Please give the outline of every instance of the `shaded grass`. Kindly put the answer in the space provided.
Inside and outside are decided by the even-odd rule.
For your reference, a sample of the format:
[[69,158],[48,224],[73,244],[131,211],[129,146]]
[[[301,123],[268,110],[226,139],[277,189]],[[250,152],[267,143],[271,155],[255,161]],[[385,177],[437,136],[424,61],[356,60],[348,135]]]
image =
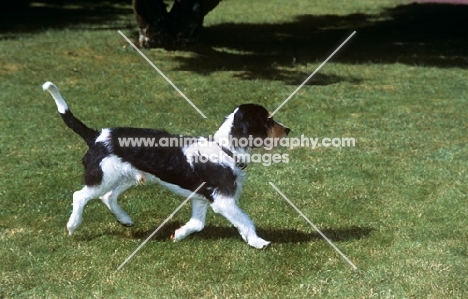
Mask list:
[[[129,47],[115,30],[91,30],[79,27],[73,30],[47,30],[34,34],[23,34],[1,41],[0,93],[0,158],[1,172],[0,205],[1,272],[0,297],[188,298],[198,297],[299,298],[315,297],[363,298],[428,298],[467,297],[467,199],[467,68],[374,61],[354,63],[333,60],[276,115],[278,119],[292,128],[292,137],[356,137],[355,148],[278,148],[276,152],[289,155],[289,163],[270,165],[253,164],[248,167],[248,179],[240,204],[255,221],[260,235],[274,243],[265,251],[250,249],[224,219],[210,212],[207,229],[178,244],[167,240],[171,232],[189,218],[190,208],[186,206],[120,271],[114,270],[179,204],[181,199],[157,186],[139,186],[123,194],[120,201],[137,224],[131,228],[121,227],[99,201],[91,202],[86,209],[84,223],[73,237],[66,236],[65,225],[71,209],[71,195],[82,184],[80,159],[86,148],[79,138],[62,124],[50,96],[40,90],[46,80],[56,83],[75,114],[92,127],[121,126],[161,127],[180,134],[212,135],[225,115],[240,103],[257,102],[273,110],[320,64],[320,60],[299,61],[294,65],[275,61],[275,56],[254,63],[254,71],[236,66],[219,56],[205,66],[201,51],[175,51],[149,50],[144,53],[209,117],[205,121],[148,65]],[[279,23],[291,20],[304,9],[313,6],[315,13],[345,15],[359,13],[377,14],[394,2],[360,1],[343,5],[301,0],[282,6],[282,14],[240,14],[244,9],[274,11],[275,6],[238,1],[224,1],[207,19],[208,26],[231,22],[241,16],[240,23]],[[359,268],[355,272],[268,186],[273,181]],[[218,52],[242,54],[239,49],[221,45]],[[124,32],[130,37],[134,29]],[[188,67],[186,61],[196,61]]]

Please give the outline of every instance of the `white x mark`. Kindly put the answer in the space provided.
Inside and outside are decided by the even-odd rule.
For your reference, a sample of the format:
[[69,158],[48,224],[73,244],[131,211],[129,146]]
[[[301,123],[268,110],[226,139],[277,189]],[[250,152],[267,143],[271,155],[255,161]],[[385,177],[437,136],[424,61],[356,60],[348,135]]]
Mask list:
[[124,34],[119,30],[119,34],[121,34],[124,38],[152,67],[170,84],[187,102],[204,118],[207,118],[196,105],[186,97],[173,83],[167,76],[165,76],[163,72],[158,69],[152,62],[152,61],[147,58]]

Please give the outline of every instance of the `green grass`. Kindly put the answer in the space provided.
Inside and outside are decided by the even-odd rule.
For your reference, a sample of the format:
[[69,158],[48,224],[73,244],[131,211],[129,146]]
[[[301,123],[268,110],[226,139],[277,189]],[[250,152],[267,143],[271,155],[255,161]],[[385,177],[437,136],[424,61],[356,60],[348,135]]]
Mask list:
[[[200,44],[184,51],[146,50],[145,54],[208,116],[205,121],[120,37],[118,29],[135,39],[136,25],[128,4],[112,5],[101,18],[75,18],[71,24],[41,15],[46,25],[17,26],[1,32],[0,49],[0,163],[1,167],[0,206],[0,298],[460,298],[468,296],[467,120],[468,116],[466,39],[449,30],[427,33],[436,24],[450,30],[451,22],[436,18],[448,11],[454,19],[467,8],[439,6],[435,15],[433,5],[408,5],[395,1],[275,1],[224,0],[206,19],[207,28]],[[355,148],[278,148],[276,152],[289,155],[289,163],[271,165],[251,164],[247,169],[249,178],[241,198],[241,207],[254,219],[260,235],[273,243],[262,252],[248,247],[226,220],[211,212],[205,230],[177,244],[169,241],[170,232],[189,219],[190,209],[187,204],[120,272],[115,270],[183,200],[158,186],[139,186],[121,195],[120,202],[137,224],[131,228],[121,227],[98,199],[89,203],[84,214],[85,220],[73,237],[66,235],[65,225],[71,211],[71,194],[82,187],[81,157],[87,146],[62,123],[50,95],[41,91],[41,85],[49,80],[57,84],[75,115],[92,127],[131,126],[164,128],[177,134],[212,135],[226,115],[239,103],[257,102],[273,110],[355,29],[358,33],[332,60],[277,113],[276,118],[293,129],[290,137],[355,137],[357,142]],[[273,182],[358,266],[356,272],[267,184]]]

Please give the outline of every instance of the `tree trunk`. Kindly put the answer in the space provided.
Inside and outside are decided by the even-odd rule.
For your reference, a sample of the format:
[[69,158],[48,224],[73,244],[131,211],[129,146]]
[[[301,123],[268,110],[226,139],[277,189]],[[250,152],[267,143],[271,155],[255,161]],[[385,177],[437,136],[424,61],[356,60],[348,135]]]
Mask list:
[[163,0],[133,0],[133,8],[139,27],[139,43],[140,47],[145,48],[161,47],[166,48],[180,48],[197,41],[201,29],[203,24],[204,16],[217,6],[221,0],[175,0],[169,13]]

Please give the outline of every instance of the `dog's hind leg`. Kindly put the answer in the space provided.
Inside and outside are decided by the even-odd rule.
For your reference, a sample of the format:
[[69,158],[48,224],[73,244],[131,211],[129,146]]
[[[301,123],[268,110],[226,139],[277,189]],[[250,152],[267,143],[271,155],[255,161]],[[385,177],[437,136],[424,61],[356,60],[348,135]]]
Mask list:
[[131,218],[120,206],[117,201],[119,195],[134,185],[135,184],[129,183],[125,183],[116,187],[102,196],[100,196],[101,201],[105,204],[114,215],[119,222],[123,225],[129,227],[135,225]]
[[213,211],[222,215],[236,227],[242,237],[249,245],[258,249],[262,249],[271,243],[257,236],[254,223],[238,206],[236,202],[235,198],[220,195],[216,197],[214,201],[211,205]]
[[206,200],[197,198],[192,198],[191,200],[192,214],[190,220],[183,226],[176,230],[174,234],[171,238],[174,241],[179,241],[183,239],[192,233],[201,231],[205,225],[206,215],[208,206],[208,202]]
[[72,235],[77,228],[81,223],[83,219],[82,215],[84,208],[88,202],[92,199],[98,198],[100,196],[104,193],[102,186],[90,187],[92,186],[84,186],[81,190],[74,192],[73,197],[73,211],[67,223],[67,229],[69,234]]

